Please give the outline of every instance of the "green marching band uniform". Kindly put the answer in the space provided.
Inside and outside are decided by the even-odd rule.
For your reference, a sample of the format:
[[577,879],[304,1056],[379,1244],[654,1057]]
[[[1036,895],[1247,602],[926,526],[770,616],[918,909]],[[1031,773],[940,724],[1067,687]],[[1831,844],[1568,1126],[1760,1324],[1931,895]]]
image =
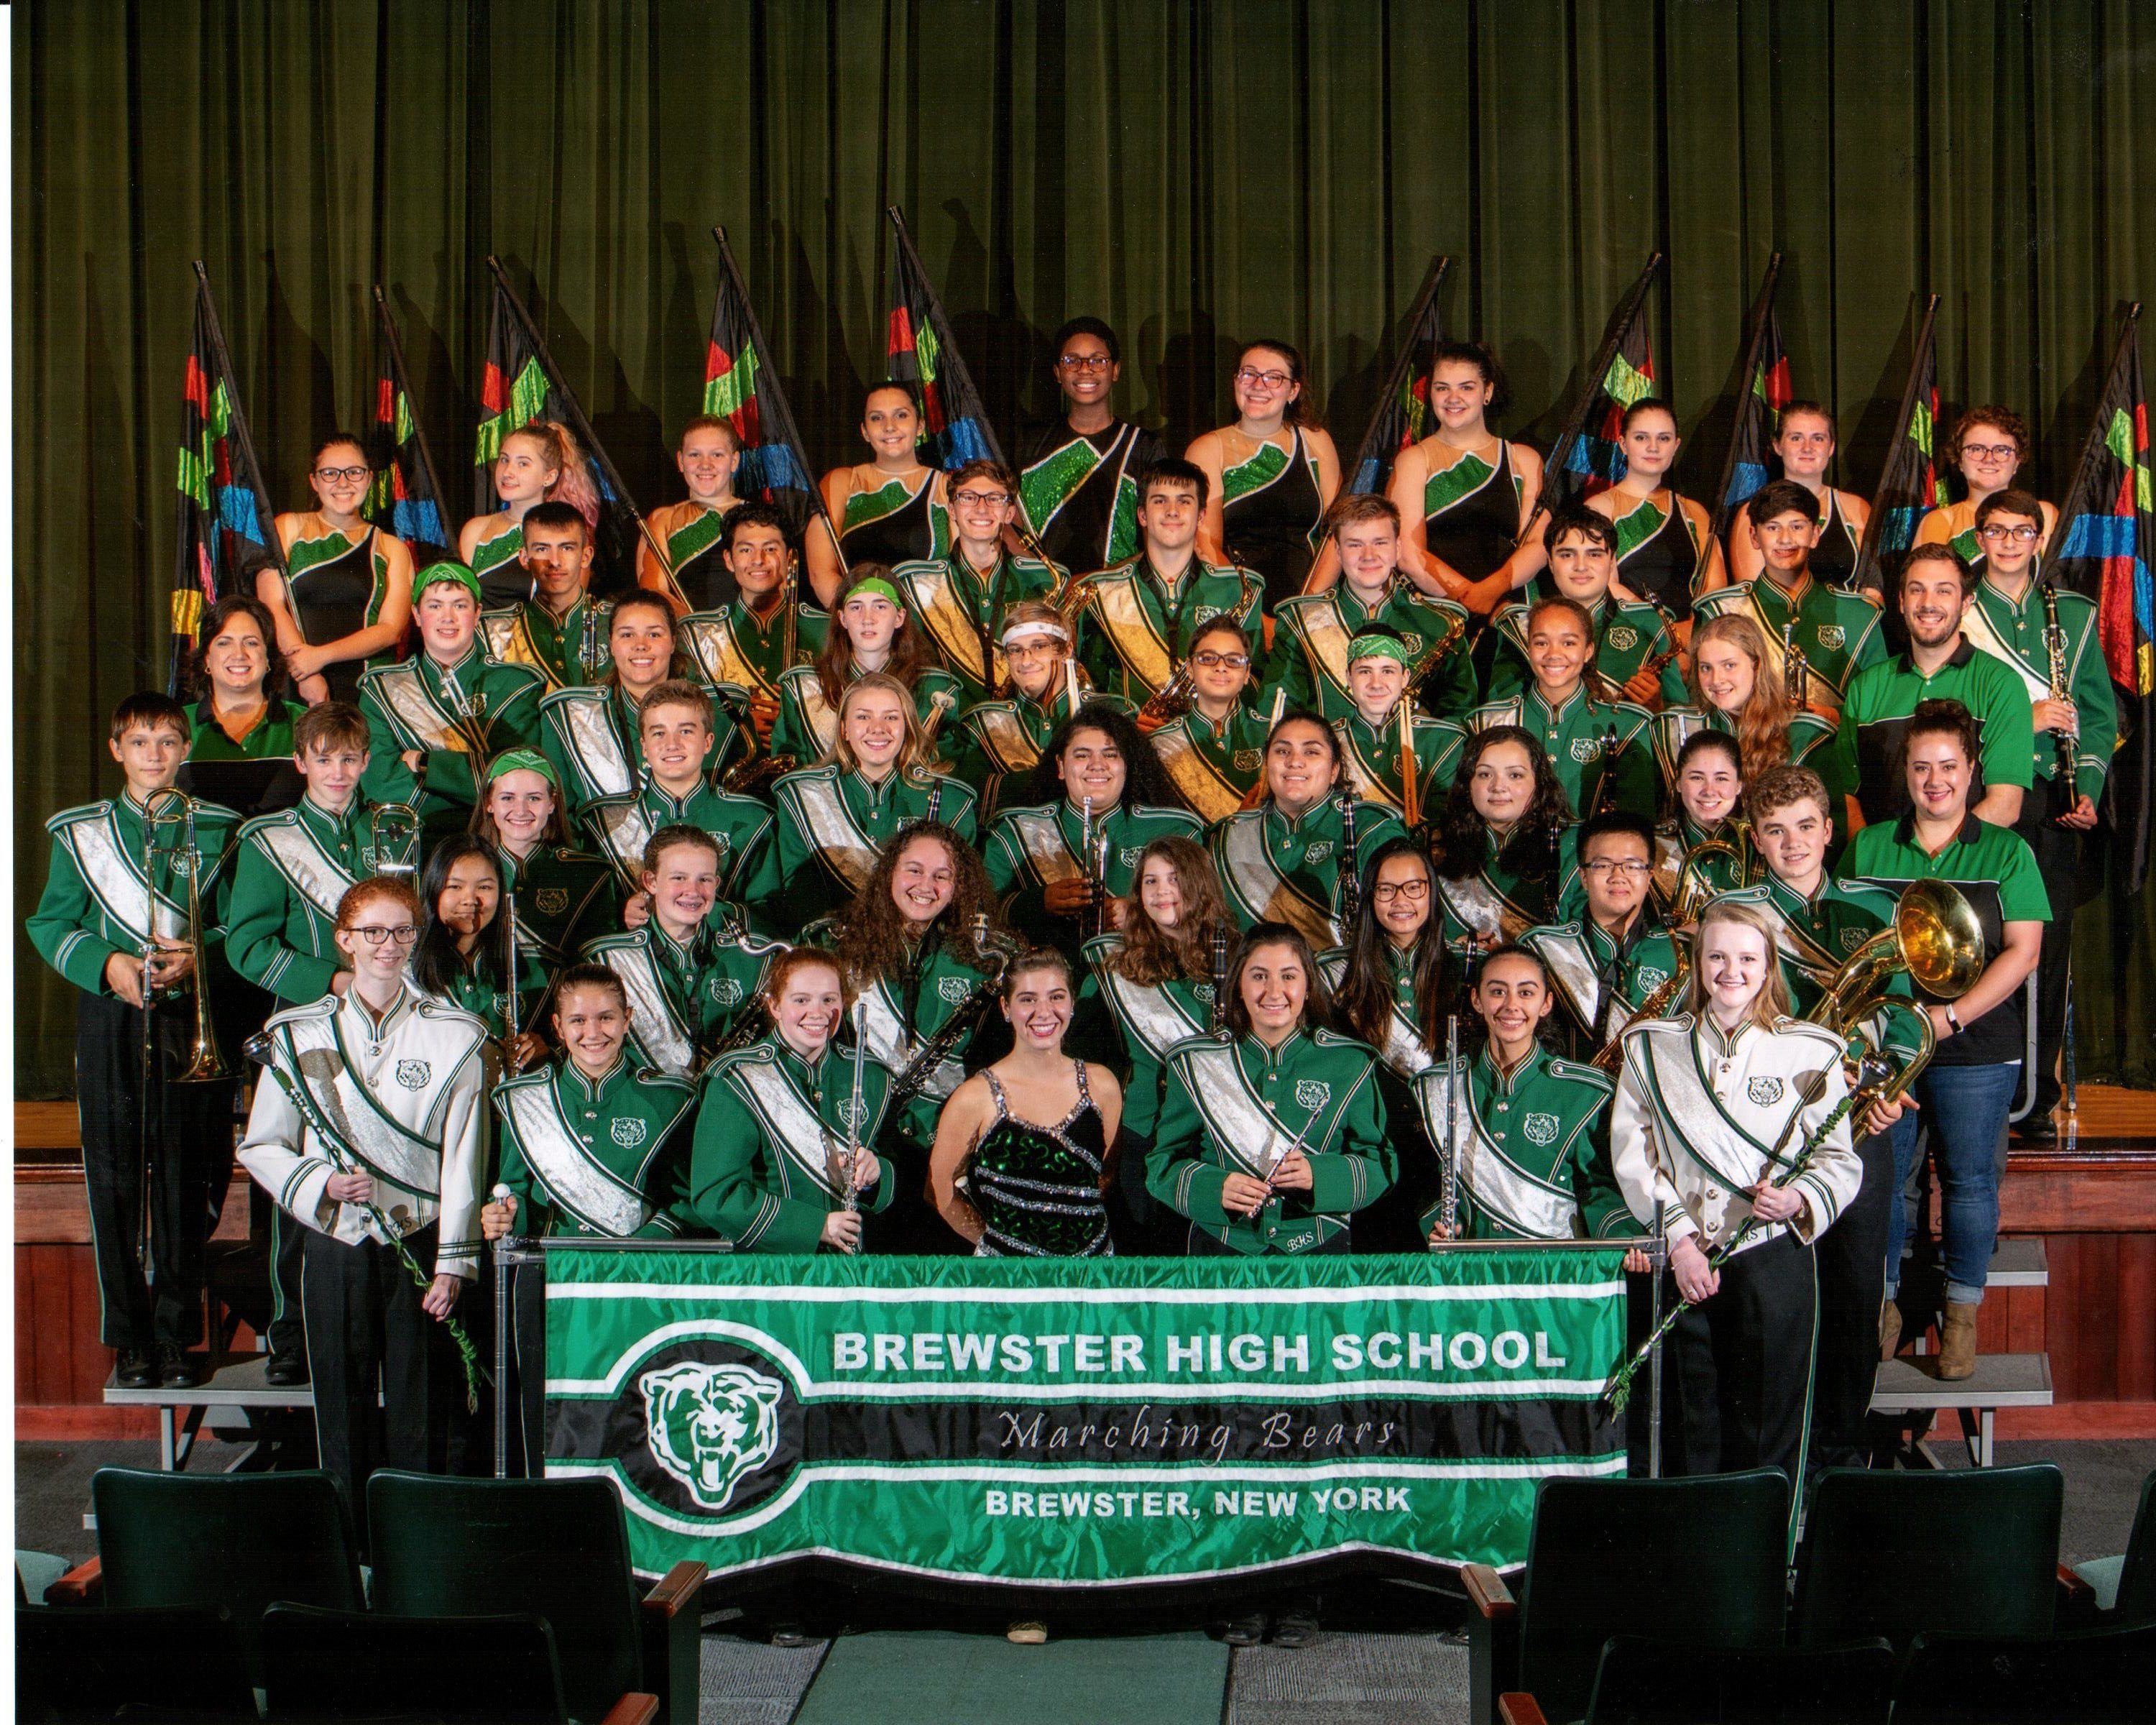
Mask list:
[[[2072,754],[2074,785],[2059,786],[2060,759],[2054,732],[2035,733],[2034,739],[2034,789],[2041,798],[2056,798],[2059,807],[2069,807],[2077,796],[2100,801],[2119,730],[2114,690],[2097,636],[2096,600],[2069,588],[2054,588],[2054,598],[2064,643],[2064,679],[2068,697],[2080,719]],[[1999,659],[2022,680],[2032,703],[2051,698],[2051,669],[2041,584],[2032,579],[2017,606],[1988,578],[1980,579],[1963,620],[1963,634],[1974,647]]]
[[1522,936],[1527,930],[1547,922],[1577,891],[1577,865],[1568,828],[1558,831],[1547,858],[1527,858],[1532,871],[1514,866],[1485,824],[1485,852],[1495,851],[1472,873],[1455,879],[1441,872],[1437,876],[1435,910],[1448,948],[1460,952],[1471,937],[1484,950]]
[[[1655,716],[1650,740],[1655,763],[1663,788],[1672,803],[1676,799],[1677,762],[1686,742],[1702,731],[1737,737],[1737,720],[1722,711],[1686,705],[1666,707]],[[1836,822],[1844,819],[1839,798],[1845,788],[1836,783],[1840,769],[1833,752],[1834,723],[1816,713],[1807,711],[1791,714],[1785,739],[1788,764],[1810,766],[1826,783]]]
[[[828,612],[786,598],[762,616],[741,599],[682,618],[676,626],[677,637],[692,660],[698,675],[730,700],[759,695],[776,699],[783,675],[795,666],[808,664],[822,647],[830,623]],[[788,639],[788,614],[792,616],[791,653]],[[724,758],[715,748],[714,760]]]
[[[1365,1044],[1322,1029],[1296,1032],[1275,1050],[1254,1037],[1200,1036],[1180,1043],[1170,1053],[1161,1113],[1147,1162],[1148,1189],[1158,1200],[1191,1221],[1192,1231],[1240,1255],[1291,1255],[1323,1249],[1347,1250],[1352,1215],[1370,1205],[1392,1185],[1399,1172],[1374,1074],[1375,1055]],[[1312,1190],[1282,1191],[1254,1218],[1225,1210],[1221,1199],[1226,1176],[1237,1172],[1264,1180],[1277,1160],[1297,1147],[1306,1155],[1314,1178]]]
[[1271,724],[1265,713],[1248,698],[1238,701],[1218,726],[1194,706],[1153,731],[1149,740],[1164,773],[1181,799],[1208,825],[1237,812],[1264,773],[1265,745]]
[[[855,1062],[850,1054],[829,1045],[812,1065],[774,1033],[716,1060],[705,1082],[696,1117],[689,1202],[695,1217],[745,1251],[804,1254],[816,1251],[826,1217],[846,1205],[845,1161],[852,1144],[873,1145],[881,1126],[894,1074],[873,1057],[860,1061],[860,1113],[854,1113]],[[875,1184],[856,1194],[856,1209],[879,1213],[891,1205],[897,1183],[887,1167]]]
[[1477,732],[1499,726],[1519,726],[1537,737],[1575,814],[1584,819],[1604,801],[1605,778],[1614,771],[1614,781],[1608,788],[1612,807],[1651,818],[1657,803],[1658,777],[1651,732],[1655,715],[1629,701],[1607,704],[1594,700],[1584,684],[1553,712],[1537,689],[1531,688],[1510,700],[1484,704],[1471,715],[1468,728]]
[[742,1023],[742,1014],[759,1012],[755,999],[771,963],[783,948],[773,942],[705,923],[685,947],[669,936],[654,919],[634,931],[608,935],[588,943],[581,956],[583,961],[603,965],[621,980],[632,1014],[628,1040],[644,1064],[673,1077],[696,1080],[714,1050]]
[[998,643],[1009,608],[1022,601],[1050,599],[1065,580],[1066,572],[1051,563],[1001,552],[995,567],[983,576],[956,549],[946,557],[900,562],[891,573],[911,627],[920,629],[943,670],[956,681],[962,706],[987,698],[1004,681],[1005,670]]
[[1397,578],[1378,606],[1366,612],[1342,580],[1324,593],[1303,594],[1281,602],[1275,610],[1275,632],[1262,681],[1268,689],[1286,691],[1286,709],[1314,711],[1330,721],[1355,711],[1348,676],[1351,639],[1365,628],[1388,628],[1399,635],[1407,649],[1410,671],[1420,670],[1423,660],[1444,644],[1438,657],[1420,678],[1424,709],[1443,717],[1462,718],[1478,703],[1472,661],[1464,644],[1470,620],[1464,608],[1453,601],[1425,596]]
[[769,805],[757,798],[717,790],[705,778],[685,798],[675,798],[648,777],[642,777],[633,796],[593,803],[585,811],[584,824],[602,858],[630,894],[641,889],[641,866],[651,838],[665,826],[685,824],[711,836],[719,848],[719,898],[722,903],[747,906],[768,889],[778,821]]
[[[555,769],[567,814],[576,820],[586,820],[594,804],[634,796],[643,779],[639,713],[617,684],[558,688],[543,697],[539,707],[541,741],[545,756]],[[714,744],[706,766],[713,780],[747,748],[747,734],[730,710],[732,691],[706,687],[713,700]]]
[[[924,1047],[961,1011],[988,972],[958,957],[932,930],[914,952],[911,963],[902,975],[880,977],[861,986],[857,1001],[864,1029],[863,1043],[870,1063],[880,1062],[894,1075],[902,1074]],[[895,1117],[884,1122],[891,1138],[921,1163],[932,1145],[940,1109],[976,1062],[969,1058],[972,1042],[978,1039],[978,1029],[932,1070]]]
[[[444,998],[449,1004],[485,1024],[491,1036],[501,1038],[507,1034],[509,1021],[505,991],[481,971],[476,951],[454,975]],[[551,988],[551,976],[544,959],[533,943],[525,943],[519,948],[516,988],[520,1024],[526,1029],[536,1028],[541,1007]]]
[[226,952],[235,973],[288,1004],[309,1004],[330,993],[332,978],[345,963],[333,940],[336,912],[344,893],[360,880],[382,871],[384,863],[417,865],[416,855],[383,855],[374,833],[380,811],[362,806],[357,795],[341,815],[332,815],[306,798],[293,808],[251,819],[239,828],[228,910]]
[[1160,1111],[1168,1052],[1188,1039],[1208,1034],[1213,1018],[1214,990],[1212,983],[1174,977],[1156,985],[1141,985],[1116,973],[1112,963],[1123,947],[1122,935],[1111,932],[1088,941],[1082,950],[1088,973],[1081,990],[1080,1018],[1091,1019],[1096,1003],[1104,1004],[1119,1034],[1123,1065],[1127,1067],[1122,1128],[1140,1140],[1150,1138]]
[[[1658,679],[1663,702],[1674,706],[1689,698],[1667,614],[1650,600],[1620,600],[1606,594],[1587,606],[1596,629],[1596,649],[1592,669],[1614,687],[1620,689],[1652,659],[1663,660]],[[1534,598],[1507,603],[1497,609],[1485,635],[1483,685],[1485,701],[1510,701],[1532,685],[1533,677],[1526,655],[1528,619],[1535,600],[1557,593],[1545,573],[1531,584]]]
[[[1340,944],[1344,933],[1341,915],[1344,827],[1340,796],[1329,795],[1299,817],[1290,819],[1269,799],[1213,827],[1207,840],[1230,914],[1242,930],[1264,921],[1279,921],[1295,927],[1320,952]],[[1358,859],[1365,859],[1388,839],[1405,835],[1399,819],[1385,808],[1358,799],[1355,833]]]
[[1568,1045],[1582,1058],[1591,1057],[1613,1039],[1650,994],[1675,973],[1680,960],[1676,937],[1645,911],[1634,918],[1622,942],[1588,916],[1534,927],[1520,936],[1518,942],[1543,961],[1553,992],[1563,1011]]
[[867,881],[882,850],[905,828],[922,819],[942,822],[973,843],[976,831],[976,793],[971,786],[938,773],[893,771],[877,784],[833,762],[783,775],[773,787],[777,817],[769,859],[752,898],[762,926],[783,930],[798,930],[851,902]]
[[976,702],[945,723],[940,738],[952,777],[977,788],[983,819],[993,819],[1001,808],[1005,789],[1021,784],[1030,776],[1055,728],[1080,706],[1094,704],[1127,713],[1132,710],[1126,701],[1081,690],[1075,705],[1067,683],[1055,685],[1045,701],[1035,701],[1014,689],[1007,697]]
[[[1702,828],[1681,809],[1675,819],[1656,824],[1651,886],[1656,902],[1665,912],[1676,909],[1676,894],[1687,860],[1700,845],[1716,841],[1732,846],[1738,854],[1735,860],[1718,851],[1699,859],[1692,875],[1711,895],[1732,891],[1759,879],[1765,872],[1765,865],[1751,841],[1748,829],[1725,819],[1711,831]],[[1576,911],[1584,897],[1576,891],[1573,902],[1568,905],[1568,914]]]
[[496,847],[516,916],[521,952],[536,952],[550,970],[568,963],[589,940],[619,926],[623,896],[615,872],[603,859],[567,845],[541,844],[520,860],[505,847]]
[[[1417,1077],[1414,1092],[1424,1127],[1443,1155],[1450,1106],[1456,1164],[1457,1214],[1452,1219],[1455,1239],[1485,1240],[1631,1237],[1640,1232],[1616,1185],[1606,1142],[1613,1081],[1594,1067],[1558,1058],[1538,1043],[1509,1073],[1500,1070],[1489,1047],[1449,1068],[1441,1058]],[[1424,1235],[1443,1219],[1441,1198],[1419,1217]]]
[[1230,615],[1252,639],[1260,638],[1261,578],[1193,559],[1173,594],[1142,554],[1110,568],[1078,578],[1066,590],[1063,606],[1077,626],[1076,655],[1096,689],[1141,705],[1168,685],[1188,654],[1197,628],[1219,615]]
[[[428,846],[464,826],[478,798],[477,774],[494,756],[507,749],[538,745],[539,701],[546,685],[542,674],[530,667],[501,664],[485,658],[475,642],[455,665],[444,667],[423,655],[398,665],[373,668],[361,676],[357,704],[368,721],[370,755],[362,788],[370,803],[407,803],[419,814]],[[416,774],[400,758],[405,751],[417,751],[423,758]]]
[[683,1187],[689,1148],[687,1127],[696,1106],[696,1091],[686,1081],[636,1065],[625,1055],[597,1081],[588,1078],[564,1055],[495,1086],[491,1100],[501,1124],[499,1179],[518,1199],[517,1233],[533,1237],[670,1238],[686,1232]]
[[1699,622],[1728,614],[1748,617],[1763,631],[1770,660],[1788,683],[1786,648],[1794,647],[1804,660],[1815,687],[1823,684],[1838,701],[1845,696],[1855,674],[1887,657],[1879,603],[1867,595],[1808,578],[1792,598],[1779,583],[1766,574],[1700,595],[1693,608]]
[[612,665],[608,640],[613,605],[587,594],[578,598],[559,620],[536,599],[527,599],[515,607],[481,613],[479,635],[488,657],[500,662],[529,666],[542,673],[549,693],[565,687],[597,685]]
[[[780,711],[772,733],[772,752],[803,762],[828,760],[838,735],[838,706],[826,700],[814,665],[798,665],[785,673],[779,683]],[[931,666],[919,671],[911,687],[916,711],[922,727],[933,734],[939,742],[954,713],[964,705],[963,686],[947,671]]]
[[[1340,746],[1345,782],[1369,804],[1404,819],[1404,795],[1399,710],[1373,727],[1353,711],[1332,723]],[[1456,775],[1468,733],[1451,721],[1424,717],[1410,711],[1409,721],[1419,821],[1426,826],[1442,805]]]
[[[1040,944],[1055,946],[1075,957],[1084,937],[1070,920],[1050,914],[1045,904],[1045,888],[1056,882],[1086,878],[1098,871],[1106,892],[1123,897],[1134,891],[1137,860],[1154,839],[1178,836],[1200,840],[1204,829],[1198,818],[1183,810],[1133,803],[1113,805],[1095,815],[1095,857],[1083,853],[1084,810],[1065,798],[1055,803],[1009,809],[998,816],[985,837],[983,858],[989,884],[1003,906],[1005,922]],[[1098,858],[1105,839],[1105,866]]]

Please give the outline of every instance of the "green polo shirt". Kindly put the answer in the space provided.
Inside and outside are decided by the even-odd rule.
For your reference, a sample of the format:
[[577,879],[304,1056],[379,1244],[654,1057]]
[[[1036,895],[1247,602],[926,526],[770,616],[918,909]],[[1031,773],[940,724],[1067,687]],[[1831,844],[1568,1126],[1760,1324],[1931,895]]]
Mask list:
[[[1968,816],[1957,834],[1935,855],[1927,854],[1916,841],[1912,815],[1866,827],[1856,835],[1835,868],[1836,880],[1880,887],[1896,896],[1910,881],[1935,878],[1953,883],[1975,909],[1982,926],[1987,965],[2004,950],[2005,922],[2051,921],[2051,906],[2042,877],[2029,845],[2015,831]],[[2025,1054],[2022,989],[2017,989],[1990,1012],[1940,1043],[1932,1063],[1941,1067],[2018,1062]],[[1940,998],[1917,990],[1917,999],[1929,1003]]]
[[1908,809],[1905,744],[1908,721],[1920,701],[1953,699],[1968,709],[1978,728],[1979,760],[1969,799],[1973,805],[1993,783],[2030,788],[2034,754],[2032,706],[2019,677],[1998,659],[1979,651],[1964,636],[1944,663],[1928,676],[1917,670],[1905,653],[1861,671],[1849,687],[1834,746],[1834,766],[1841,783],[1853,786],[1866,822],[1892,821]]
[[213,699],[206,696],[187,710],[192,740],[187,759],[190,763],[289,759],[294,752],[293,725],[305,706],[280,696],[268,696],[264,713],[252,729],[235,742],[216,721]]

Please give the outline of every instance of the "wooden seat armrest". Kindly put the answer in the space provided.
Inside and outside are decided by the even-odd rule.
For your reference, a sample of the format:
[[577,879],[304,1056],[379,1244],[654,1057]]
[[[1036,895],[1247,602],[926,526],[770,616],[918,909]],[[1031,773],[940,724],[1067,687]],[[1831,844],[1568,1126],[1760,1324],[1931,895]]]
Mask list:
[[1471,1603],[1483,1619],[1494,1620],[1515,1617],[1518,1604],[1503,1579],[1493,1568],[1481,1564],[1468,1564],[1462,1568],[1462,1579]]
[[2096,1596],[2093,1587],[2066,1564],[2061,1563],[2056,1566],[2056,1574],[2061,1604],[2092,1608]]
[[84,1606],[97,1604],[102,1598],[101,1558],[94,1557],[70,1570],[47,1587],[43,1596],[45,1604],[58,1606]]
[[623,1695],[605,1715],[599,1725],[654,1725],[659,1712],[659,1699],[654,1695],[632,1692]]
[[643,1611],[648,1615],[669,1619],[695,1605],[707,1576],[707,1566],[700,1561],[685,1560],[674,1565],[651,1589],[640,1603]]
[[1502,1725],[1549,1725],[1546,1716],[1532,1694],[1519,1692],[1507,1692],[1499,1697],[1499,1717]]

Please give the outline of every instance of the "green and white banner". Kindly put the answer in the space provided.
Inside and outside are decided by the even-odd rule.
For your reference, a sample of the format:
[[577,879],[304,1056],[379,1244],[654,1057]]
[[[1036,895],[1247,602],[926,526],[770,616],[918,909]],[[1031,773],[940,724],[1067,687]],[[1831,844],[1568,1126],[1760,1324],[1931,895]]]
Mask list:
[[692,1558],[723,1579],[813,1555],[888,1574],[1035,1589],[1158,1587],[1337,1558],[1385,1567],[1523,1561],[1538,1480],[1624,1472],[1625,1456],[1597,1399],[1625,1345],[1624,1283],[1616,1250],[1586,1246],[1462,1250],[1424,1257],[1044,1260],[755,1256],[597,1245],[549,1250],[547,1260],[547,1472],[609,1477],[624,1501],[634,1565],[652,1576]]

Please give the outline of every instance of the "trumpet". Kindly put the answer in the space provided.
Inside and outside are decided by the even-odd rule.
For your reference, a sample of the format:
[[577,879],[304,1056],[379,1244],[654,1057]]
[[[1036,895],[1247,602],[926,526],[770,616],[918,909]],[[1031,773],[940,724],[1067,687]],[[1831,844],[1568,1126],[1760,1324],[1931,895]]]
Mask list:
[[[403,877],[417,874],[421,837],[421,823],[416,810],[408,803],[387,803],[377,806],[372,812],[373,871],[381,875]],[[394,845],[385,832],[394,835]]]

